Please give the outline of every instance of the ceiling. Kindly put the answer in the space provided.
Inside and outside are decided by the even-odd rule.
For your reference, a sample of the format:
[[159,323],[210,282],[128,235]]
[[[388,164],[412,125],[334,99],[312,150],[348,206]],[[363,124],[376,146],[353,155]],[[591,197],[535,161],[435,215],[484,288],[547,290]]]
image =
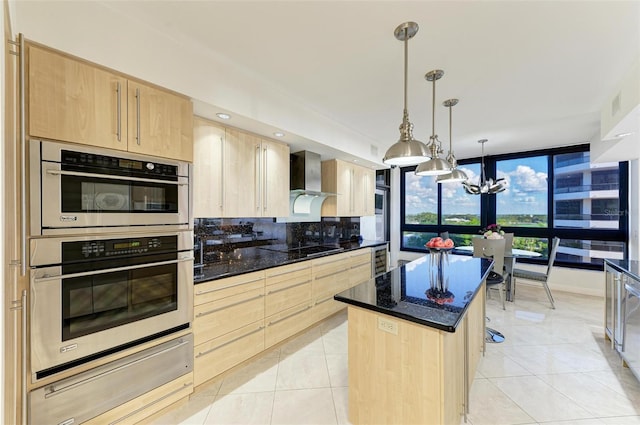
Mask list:
[[286,128],[287,120],[278,118],[275,108],[267,123],[251,115],[251,99],[242,107],[207,96],[207,85],[189,93],[196,102],[196,111],[212,118],[222,109],[233,115],[232,125],[266,133],[277,127],[288,134],[284,138],[296,150],[317,142],[351,155],[355,152],[337,140],[324,140],[304,124],[306,114],[320,116],[350,133],[371,149],[361,156],[379,163],[386,149],[398,139],[403,107],[403,43],[394,38],[394,28],[405,21],[416,21],[421,29],[409,43],[408,108],[416,139],[427,142],[431,133],[431,84],[423,79],[426,71],[444,69],[444,76],[436,85],[435,131],[448,150],[448,111],[441,103],[450,97],[461,100],[453,109],[453,147],[458,159],[479,156],[478,139],[490,139],[485,147],[487,155],[577,144],[599,137],[600,111],[640,53],[640,1],[194,1],[163,1],[95,1],[178,44],[196,46],[203,56],[213,57],[308,111],[292,128]]

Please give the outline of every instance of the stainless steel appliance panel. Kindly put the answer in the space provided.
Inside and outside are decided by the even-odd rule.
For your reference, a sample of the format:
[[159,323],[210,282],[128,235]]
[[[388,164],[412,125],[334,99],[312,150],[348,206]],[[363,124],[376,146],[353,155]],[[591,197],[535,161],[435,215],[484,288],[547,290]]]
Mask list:
[[156,158],[118,151],[48,141],[30,140],[30,167],[31,235],[51,235],[87,233],[122,232],[124,228],[143,230],[158,229],[169,226],[173,229],[191,229],[190,182],[190,164],[170,159]]
[[[31,366],[34,382],[38,372],[92,355],[190,323],[193,315],[193,268],[192,231],[163,233],[148,236],[113,234],[89,236],[31,239],[31,246]],[[75,260],[65,264],[64,253],[66,243],[76,244]],[[176,243],[169,252],[163,252],[159,238],[169,238]],[[88,257],[85,263],[77,257]]]
[[29,395],[29,423],[34,425],[47,424],[78,424],[90,419],[133,399],[151,390],[167,383],[193,370],[193,336],[189,334],[113,362],[79,374],[32,391]]
[[625,286],[626,297],[624,303],[624,311],[625,315],[623,335],[622,356],[629,367],[638,379],[640,379],[640,283],[629,279],[629,281]]

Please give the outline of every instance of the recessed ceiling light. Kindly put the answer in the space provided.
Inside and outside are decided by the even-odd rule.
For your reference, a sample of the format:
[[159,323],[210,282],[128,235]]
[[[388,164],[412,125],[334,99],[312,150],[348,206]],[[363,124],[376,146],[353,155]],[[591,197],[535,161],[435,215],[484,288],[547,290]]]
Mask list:
[[356,163],[360,161],[357,159],[353,159],[353,163],[354,162]]
[[614,137],[619,138],[621,138],[634,134],[633,132],[627,132],[623,133],[620,133],[615,135]]
[[273,135],[277,137],[283,137],[286,135],[282,132],[274,132]]
[[215,115],[221,119],[227,120],[231,118],[232,117],[228,114],[224,113],[218,113]]

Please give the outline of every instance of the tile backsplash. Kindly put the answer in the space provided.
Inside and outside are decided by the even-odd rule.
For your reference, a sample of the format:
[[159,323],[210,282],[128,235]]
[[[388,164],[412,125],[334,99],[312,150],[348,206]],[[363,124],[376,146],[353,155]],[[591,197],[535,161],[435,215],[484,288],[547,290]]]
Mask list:
[[360,217],[355,217],[322,218],[321,222],[279,223],[273,218],[195,218],[194,223],[194,241],[196,264],[198,264],[201,255],[203,263],[224,261],[225,254],[237,249],[260,246],[285,244],[291,247],[319,244],[330,244],[350,240],[357,239],[360,234]]

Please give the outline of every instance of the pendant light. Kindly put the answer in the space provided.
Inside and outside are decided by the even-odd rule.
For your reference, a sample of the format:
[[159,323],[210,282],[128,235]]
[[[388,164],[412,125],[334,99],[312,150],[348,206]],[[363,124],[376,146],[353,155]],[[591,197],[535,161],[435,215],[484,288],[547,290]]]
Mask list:
[[432,99],[432,134],[428,143],[427,146],[431,158],[427,161],[421,163],[416,167],[415,174],[419,176],[435,176],[444,174],[448,174],[451,172],[452,166],[445,160],[438,157],[438,154],[442,152],[441,144],[435,132],[435,88],[436,80],[440,79],[444,74],[444,71],[440,70],[434,70],[429,72],[425,76],[425,80],[433,82]]
[[405,22],[397,27],[394,32],[396,39],[404,42],[404,102],[403,119],[399,128],[400,132],[400,139],[388,149],[383,159],[383,163],[394,166],[404,166],[417,164],[429,157],[425,144],[413,138],[413,125],[409,120],[407,106],[407,75],[408,53],[408,40],[414,36],[418,30],[418,24],[414,22]]
[[454,155],[452,147],[452,107],[458,104],[459,100],[457,99],[448,99],[443,102],[443,105],[449,109],[449,151],[447,159],[452,168],[451,172],[449,174],[439,175],[436,179],[437,183],[461,182],[467,180],[467,175],[457,167],[457,161]]
[[466,192],[473,195],[488,194],[494,194],[499,193],[505,190],[507,186],[507,181],[503,178],[494,181],[492,178],[486,179],[485,175],[484,152],[484,145],[487,141],[487,139],[483,139],[478,141],[482,146],[481,173],[481,179],[478,185],[472,184],[467,180],[462,183],[462,184]]

